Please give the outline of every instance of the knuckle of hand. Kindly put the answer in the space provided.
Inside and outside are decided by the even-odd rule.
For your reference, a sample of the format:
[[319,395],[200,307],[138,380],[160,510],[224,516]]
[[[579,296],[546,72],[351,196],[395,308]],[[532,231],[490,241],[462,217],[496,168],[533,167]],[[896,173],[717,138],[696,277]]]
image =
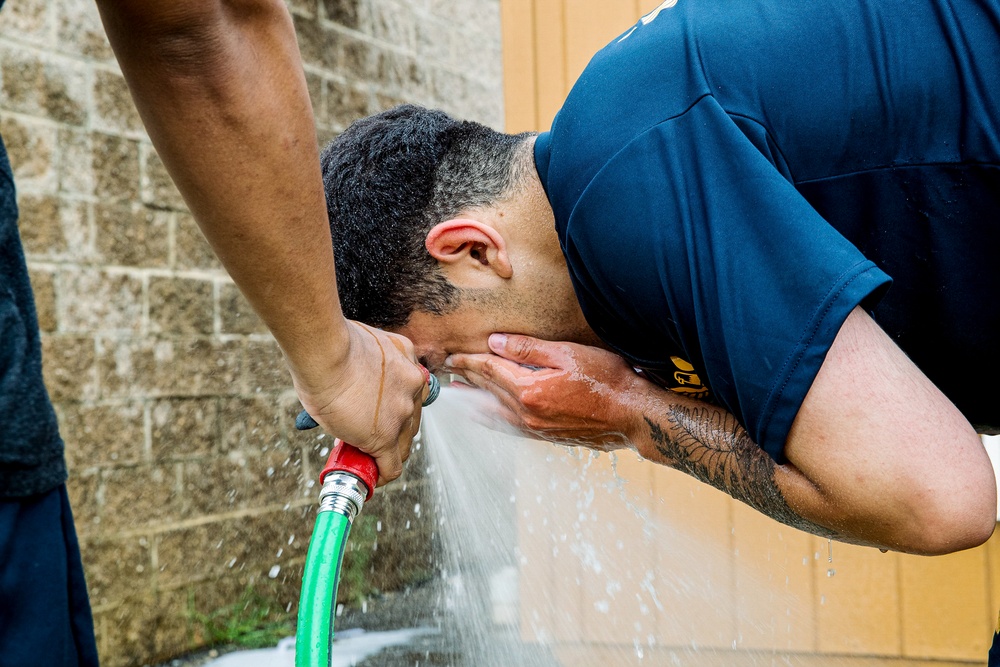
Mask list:
[[514,340],[514,346],[513,351],[515,356],[521,358],[525,358],[529,356],[533,348],[533,343],[530,339],[523,337],[519,337]]
[[546,406],[544,396],[539,391],[528,391],[521,394],[521,405],[535,413],[539,413],[544,412]]

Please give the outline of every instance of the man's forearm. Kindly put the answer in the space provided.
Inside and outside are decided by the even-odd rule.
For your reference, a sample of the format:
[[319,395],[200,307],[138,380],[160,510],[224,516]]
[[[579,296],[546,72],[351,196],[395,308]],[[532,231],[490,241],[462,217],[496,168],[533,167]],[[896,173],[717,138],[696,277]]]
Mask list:
[[[699,480],[717,488],[781,523],[824,537],[842,538],[836,531],[813,522],[788,505],[781,484],[790,482],[799,473],[785,466],[779,466],[759,447],[754,443],[732,414],[716,406],[689,401],[685,403],[664,401],[662,413],[643,416],[647,431],[635,443],[645,457],[685,472]],[[808,483],[803,478],[796,481],[799,486]]]
[[344,346],[347,336],[336,293],[332,252],[312,113],[291,20],[281,0],[245,0],[241,2],[98,0],[105,26],[149,135],[211,245],[245,295],[274,334],[292,364],[309,365],[311,349]]

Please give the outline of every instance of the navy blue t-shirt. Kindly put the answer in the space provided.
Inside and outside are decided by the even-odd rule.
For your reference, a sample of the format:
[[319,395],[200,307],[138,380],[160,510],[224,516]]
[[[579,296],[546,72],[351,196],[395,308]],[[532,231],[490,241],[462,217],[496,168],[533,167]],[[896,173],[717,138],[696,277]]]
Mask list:
[[994,0],[677,0],[648,15],[595,56],[574,87],[549,132],[537,137],[535,163],[555,214],[557,230],[580,303],[592,328],[612,347],[663,384],[698,394],[703,384],[769,454],[780,461],[789,428],[837,332],[852,309],[861,304],[975,425],[1000,423],[1000,241],[1000,7]]

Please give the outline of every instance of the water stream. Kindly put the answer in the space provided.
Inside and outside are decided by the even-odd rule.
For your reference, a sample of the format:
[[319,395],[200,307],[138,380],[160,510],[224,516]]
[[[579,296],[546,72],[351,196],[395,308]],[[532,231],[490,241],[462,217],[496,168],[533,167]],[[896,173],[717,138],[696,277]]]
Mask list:
[[[572,659],[573,653],[600,655],[605,664],[687,664],[685,657],[707,650],[743,649],[747,628],[754,637],[788,634],[801,615],[811,613],[808,605],[783,592],[783,582],[758,580],[744,572],[735,588],[731,541],[677,518],[651,484],[632,484],[627,478],[649,479],[651,463],[640,461],[633,453],[601,454],[586,449],[562,447],[523,438],[498,424],[483,425],[483,415],[491,412],[488,395],[449,387],[425,417],[423,441],[437,489],[437,512],[442,550],[442,573],[448,584],[444,603],[468,664],[484,667],[547,667]],[[767,651],[751,664],[771,664],[772,652]]]
[[[492,399],[484,393],[449,387],[425,413],[420,447],[425,449],[433,507],[413,506],[414,517],[429,510],[436,521],[438,579],[423,586],[376,602],[392,609],[393,622],[377,624],[365,608],[339,627],[376,631],[363,640],[366,659],[359,653],[343,666],[556,667],[560,665],[809,665],[791,652],[813,650],[795,641],[814,620],[812,604],[789,593],[791,580],[810,576],[825,555],[786,533],[749,533],[757,529],[743,524],[727,498],[698,484],[683,492],[652,473],[654,465],[629,452],[603,454],[526,439],[488,418]],[[763,576],[746,565],[776,560]],[[833,576],[832,542],[826,548],[826,576]],[[349,648],[348,641],[334,651],[341,660]],[[825,655],[823,665],[837,665],[842,659]],[[348,631],[343,640],[362,641]]]

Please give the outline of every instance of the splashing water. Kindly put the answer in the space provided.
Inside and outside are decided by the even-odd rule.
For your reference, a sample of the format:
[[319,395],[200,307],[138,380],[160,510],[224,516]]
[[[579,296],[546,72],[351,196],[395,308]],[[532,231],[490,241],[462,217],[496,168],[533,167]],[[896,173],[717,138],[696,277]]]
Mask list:
[[[650,464],[627,452],[619,457],[525,439],[504,428],[485,428],[481,415],[490,412],[492,398],[483,392],[446,387],[434,407],[424,412],[423,440],[436,490],[443,576],[450,582],[444,604],[467,664],[485,667],[543,667],[599,660],[601,664],[687,664],[692,655],[708,650],[744,650],[795,635],[798,625],[810,616],[809,607],[783,591],[782,582],[768,581],[734,565],[733,528],[718,529],[684,513],[700,502],[719,505],[720,495],[708,488],[678,510],[663,498],[677,496],[671,488],[654,485],[641,491],[627,479],[651,479]],[[808,559],[792,553],[789,567],[808,567]],[[764,651],[759,664],[772,664],[773,652]],[[758,664],[753,651],[747,664]]]

